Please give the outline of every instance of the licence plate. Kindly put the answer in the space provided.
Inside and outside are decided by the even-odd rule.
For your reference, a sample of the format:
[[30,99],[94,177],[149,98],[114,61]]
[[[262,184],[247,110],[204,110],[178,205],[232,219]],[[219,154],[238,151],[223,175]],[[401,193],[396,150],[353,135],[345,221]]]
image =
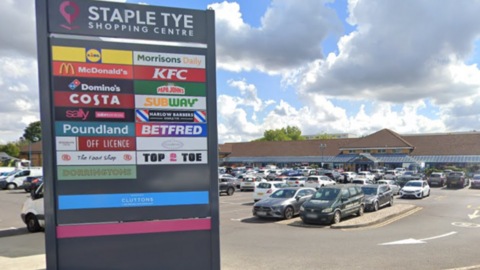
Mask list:
[[451,184],[457,184],[457,182],[451,182]]
[[292,185],[294,184],[294,182],[290,182],[287,184]]
[[257,214],[257,215],[262,216],[266,216],[267,214],[267,213],[262,211],[258,211]]
[[261,196],[265,194],[263,193],[257,193],[257,195]]
[[250,186],[251,184],[250,183],[246,183],[245,185]]
[[317,214],[306,214],[306,217],[309,218],[317,218],[318,217]]
[[309,181],[308,183],[313,184],[313,181]]

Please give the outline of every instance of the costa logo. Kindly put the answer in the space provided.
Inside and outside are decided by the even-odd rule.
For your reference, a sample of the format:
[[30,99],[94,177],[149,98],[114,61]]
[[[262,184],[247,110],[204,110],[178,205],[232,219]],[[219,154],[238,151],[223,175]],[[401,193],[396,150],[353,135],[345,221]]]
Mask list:
[[113,93],[128,94],[133,92],[134,85],[133,81],[129,80],[103,79],[88,78],[72,77],[63,77],[55,76],[53,79],[53,87],[55,91],[61,91],[95,93],[99,94],[106,93],[104,94]]
[[129,161],[130,161],[134,158],[129,154],[126,154],[123,156],[124,160]]
[[63,154],[62,156],[62,160],[65,161],[70,161],[72,159],[70,155],[66,154]]
[[82,94],[77,93],[59,92],[54,92],[55,100],[55,106],[70,106],[95,107],[118,108],[133,108],[134,104],[133,95],[101,94],[82,93]]
[[53,61],[53,72],[55,76],[70,76],[74,75],[78,77],[87,77],[108,78],[129,79],[133,79],[133,67],[126,65],[103,64],[91,63],[67,62]]
[[134,78],[141,80],[155,80],[170,81],[201,82],[205,82],[206,76],[205,69],[179,68],[158,67],[142,66],[134,66]]

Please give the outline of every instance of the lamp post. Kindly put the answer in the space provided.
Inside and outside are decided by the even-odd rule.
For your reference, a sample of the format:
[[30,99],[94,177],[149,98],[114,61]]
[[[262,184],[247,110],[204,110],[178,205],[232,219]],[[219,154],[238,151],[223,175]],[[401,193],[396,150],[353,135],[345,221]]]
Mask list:
[[321,150],[322,156],[321,162],[322,170],[324,166],[324,161],[323,163],[324,159],[323,157],[324,155],[324,149],[328,146],[325,144],[320,144],[319,146]]

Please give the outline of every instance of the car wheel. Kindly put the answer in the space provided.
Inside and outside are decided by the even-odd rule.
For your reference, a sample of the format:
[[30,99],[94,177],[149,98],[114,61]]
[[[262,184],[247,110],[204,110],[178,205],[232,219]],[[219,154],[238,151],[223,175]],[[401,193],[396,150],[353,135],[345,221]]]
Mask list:
[[358,211],[357,212],[357,216],[363,216],[364,212],[364,205],[361,205]]
[[9,183],[6,188],[9,190],[13,190],[17,188],[15,187],[17,187],[15,183]]
[[341,219],[341,215],[340,211],[336,211],[334,214],[334,216],[332,220],[332,224],[336,224],[340,223]]
[[374,211],[378,211],[379,207],[379,204],[377,200],[374,204],[373,212]]
[[234,188],[230,188],[232,187],[228,188],[226,193],[227,193],[228,196],[232,196],[234,193]]
[[245,191],[243,190],[245,189],[240,189],[241,192]]
[[389,206],[393,206],[393,205],[394,201],[393,203],[394,200],[392,196],[389,202]]
[[293,218],[294,214],[294,211],[292,207],[290,206],[289,206],[285,209],[284,214],[285,219],[288,219],[286,220]]
[[38,220],[35,215],[31,214],[29,214],[26,218],[26,222],[28,231],[34,233],[32,232],[37,232],[41,230],[41,228],[39,224]]

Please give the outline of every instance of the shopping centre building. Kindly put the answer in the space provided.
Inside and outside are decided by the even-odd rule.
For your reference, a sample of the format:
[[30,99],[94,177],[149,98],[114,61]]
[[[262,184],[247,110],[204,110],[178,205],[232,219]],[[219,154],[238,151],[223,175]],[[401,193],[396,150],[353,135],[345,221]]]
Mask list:
[[327,168],[340,168],[353,171],[360,169],[408,167],[441,168],[448,166],[454,166],[464,168],[480,165],[480,132],[451,133],[441,134],[428,134],[400,135],[388,129],[384,129],[370,135],[360,138],[314,140],[296,141],[266,142],[227,143],[219,145],[219,160],[221,165],[228,166],[264,166],[268,164],[274,164],[281,167],[305,164],[323,164]]

